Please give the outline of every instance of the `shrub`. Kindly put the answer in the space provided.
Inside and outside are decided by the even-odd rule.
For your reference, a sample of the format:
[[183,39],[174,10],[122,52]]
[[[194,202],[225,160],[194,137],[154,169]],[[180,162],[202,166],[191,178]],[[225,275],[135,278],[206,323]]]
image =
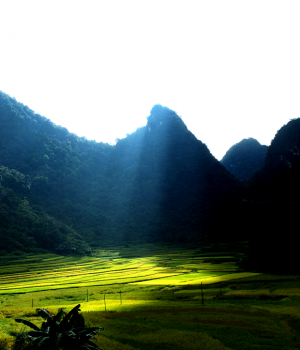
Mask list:
[[6,339],[0,339],[0,350],[5,350],[9,349],[9,341]]
[[46,321],[42,323],[41,328],[26,320],[20,319],[15,319],[15,321],[26,325],[33,329],[33,331],[23,332],[17,336],[13,350],[33,350],[37,349],[50,350],[99,350],[96,344],[90,341],[90,339],[97,339],[93,336],[103,329],[102,327],[97,327],[87,328],[84,324],[84,318],[79,312],[80,303],[67,314],[60,308],[56,316],[51,316],[48,310],[38,308],[36,310],[40,316],[44,318]]

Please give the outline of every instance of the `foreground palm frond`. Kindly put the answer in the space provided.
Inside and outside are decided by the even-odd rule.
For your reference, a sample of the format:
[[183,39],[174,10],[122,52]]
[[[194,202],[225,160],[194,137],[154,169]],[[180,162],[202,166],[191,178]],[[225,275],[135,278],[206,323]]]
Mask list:
[[51,315],[48,310],[38,308],[36,310],[40,316],[44,318],[46,322],[43,322],[41,328],[26,320],[20,319],[15,319],[16,322],[21,323],[33,329],[33,331],[24,332],[18,335],[15,342],[14,350],[36,350],[40,349],[47,350],[66,350],[70,349],[79,350],[101,350],[89,339],[96,339],[95,336],[99,331],[104,329],[101,327],[86,328],[84,324],[84,318],[79,312],[80,303],[67,314],[63,309],[59,309],[58,313],[54,316]]

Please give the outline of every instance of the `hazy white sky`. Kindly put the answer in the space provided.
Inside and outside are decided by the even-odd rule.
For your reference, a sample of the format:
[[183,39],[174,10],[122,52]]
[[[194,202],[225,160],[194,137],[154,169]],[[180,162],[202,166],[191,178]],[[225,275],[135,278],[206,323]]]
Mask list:
[[291,119],[300,117],[300,1],[228,0],[125,0],[19,0],[0,0],[0,89],[45,117],[79,135],[98,141],[113,143],[116,138],[122,138],[144,125],[153,105],[159,103],[177,112],[194,135],[208,146],[211,153],[220,160],[230,147],[244,138],[253,137],[263,144],[269,145],[278,129]]

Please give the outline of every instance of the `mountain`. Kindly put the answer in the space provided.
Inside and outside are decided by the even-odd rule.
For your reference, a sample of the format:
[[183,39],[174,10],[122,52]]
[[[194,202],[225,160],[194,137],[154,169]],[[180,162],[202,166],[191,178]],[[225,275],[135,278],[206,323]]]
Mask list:
[[[124,227],[123,232],[136,232],[139,238],[143,237],[150,240],[185,241],[194,241],[208,234],[219,232],[219,225],[229,206],[229,203],[237,201],[237,182],[231,174],[212,156],[207,147],[190,132],[176,113],[165,107],[157,105],[152,108],[146,127],[140,129],[126,138],[119,141],[112,152],[114,169],[112,173],[113,179],[112,184],[114,191],[118,193],[120,198],[117,202],[120,206],[117,211],[118,218]],[[217,215],[220,220],[216,220]]]
[[266,154],[265,164],[261,171],[255,174],[248,183],[245,195],[248,201],[248,230],[252,232],[251,248],[249,256],[250,265],[266,271],[288,273],[286,272],[299,274],[298,252],[299,240],[299,231],[300,189],[299,181],[300,175],[300,118],[292,120],[278,131],[271,143]]
[[[66,196],[66,191],[77,184],[80,179],[76,179],[73,175],[75,167],[86,164],[85,149],[102,147],[70,133],[64,128],[55,125],[47,119],[39,115],[7,95],[0,91],[0,184],[1,188],[0,205],[1,224],[0,229],[0,248],[4,252],[42,249],[66,252],[75,251],[87,253],[90,249],[85,240],[77,230],[72,228],[72,223],[64,214],[65,202],[73,199]],[[20,241],[21,236],[29,239]]]
[[249,139],[244,139],[230,148],[220,162],[224,165],[226,169],[232,173],[237,179],[242,180],[246,180],[250,178],[258,171],[263,167],[268,146],[262,145],[256,140],[252,138],[247,138]]
[[238,207],[239,197],[237,180],[212,156],[207,147],[192,134],[175,112],[159,105],[153,107],[145,127],[140,128],[120,141],[114,146],[89,140],[70,133],[66,129],[56,125],[4,93],[0,93],[0,181],[1,189],[0,214],[6,224],[1,224],[0,238],[7,236],[9,231],[12,241],[2,247],[3,251],[22,250],[22,246],[27,249],[45,249],[64,253],[75,252],[87,254],[92,246],[98,246],[106,242],[117,244],[125,241],[152,242],[162,241],[175,242],[191,242],[198,241],[208,236],[224,235],[224,225],[232,216],[231,206]]
[[[201,244],[202,240],[225,241],[249,241],[248,259],[243,262],[248,269],[276,273],[299,273],[298,254],[298,219],[300,195],[300,119],[292,120],[278,131],[266,152],[264,166],[248,180],[241,182],[213,157],[205,144],[195,138],[175,112],[160,105],[154,105],[147,119],[147,125],[118,141],[115,146],[88,140],[70,133],[64,128],[56,125],[0,91],[0,254],[12,253],[17,254],[51,251],[63,254],[90,254],[92,248],[107,244],[118,244],[128,242],[164,242]],[[253,138],[241,142],[226,153],[226,157],[241,154],[243,149],[259,154],[262,147]],[[236,156],[236,164],[241,164],[247,157]]]
[[270,202],[283,203],[299,203],[300,197],[299,177],[300,173],[300,118],[292,120],[281,128],[276,134],[267,151],[265,160],[265,164],[261,171],[256,174],[251,181],[251,192],[248,194],[251,198],[267,200]]

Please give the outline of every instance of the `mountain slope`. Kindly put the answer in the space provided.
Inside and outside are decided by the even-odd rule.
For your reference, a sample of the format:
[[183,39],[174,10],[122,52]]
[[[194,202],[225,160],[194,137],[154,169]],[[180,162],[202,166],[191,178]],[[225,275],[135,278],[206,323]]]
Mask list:
[[115,190],[121,190],[123,200],[122,204],[123,212],[117,212],[129,231],[138,223],[138,227],[134,227],[136,232],[141,231],[140,237],[147,237],[151,239],[162,239],[170,241],[193,240],[197,239],[202,235],[217,231],[217,221],[211,219],[216,215],[226,211],[226,203],[235,200],[237,182],[231,174],[212,156],[207,147],[190,132],[176,113],[165,107],[156,104],[152,109],[145,128],[140,128],[137,132],[118,142],[113,152],[113,157],[119,172],[114,172],[115,177],[113,183]]
[[300,207],[300,187],[299,183],[300,171],[300,119],[294,119],[280,129],[275,136],[271,143],[266,154],[265,165],[261,171],[254,175],[249,183],[246,196],[248,199],[250,219],[248,229],[252,230],[252,240],[249,260],[251,266],[255,266],[266,271],[292,273],[299,273],[298,255],[299,235],[299,226],[298,219]]
[[250,178],[258,171],[264,166],[265,158],[268,147],[260,144],[258,141],[252,138],[247,138],[249,139],[244,139],[230,148],[220,162],[224,165],[226,169],[232,173],[237,179],[242,180],[246,180]]
[[[6,95],[0,92],[0,164],[2,171],[0,182],[1,188],[5,191],[10,189],[19,200],[26,200],[30,209],[43,221],[44,215],[52,217],[51,221],[56,223],[58,233],[62,224],[75,236],[80,239],[81,243],[71,247],[85,252],[89,250],[82,237],[84,230],[79,229],[84,225],[89,207],[80,205],[86,200],[88,192],[93,190],[86,179],[88,174],[98,170],[102,163],[101,156],[109,146],[88,141],[68,132],[65,128],[59,127],[40,115],[35,114],[32,110]],[[61,239],[50,241],[54,244],[48,245],[42,244],[40,239],[36,242],[37,246],[47,249],[53,249],[71,246],[66,240],[67,235],[59,235]],[[32,238],[30,219],[27,225],[19,225],[18,233],[26,232]],[[52,232],[46,230],[39,236],[46,236]],[[3,235],[6,231],[1,224]],[[94,177],[91,181],[95,181]],[[70,242],[74,240],[70,238]]]
[[0,166],[0,251],[2,255],[8,252],[16,252],[20,253],[29,252],[35,252],[49,250],[61,253],[90,254],[90,247],[84,241],[74,230],[58,220],[42,211],[39,207],[33,208],[29,203],[24,194],[28,193],[31,186],[31,182],[29,177],[15,170]]
[[[290,202],[299,203],[300,197],[299,177],[300,173],[300,118],[292,120],[281,128],[276,134],[270,145],[266,154],[265,165],[262,170],[256,174],[251,182],[253,185],[252,192],[248,195],[257,199],[262,198],[269,201],[276,202]],[[253,190],[255,186],[257,190]]]
[[[70,228],[74,234],[93,245],[109,242],[115,243],[132,240],[144,242],[153,241],[191,241],[201,239],[206,235],[218,232],[221,224],[225,220],[229,202],[236,202],[236,180],[210,153],[206,146],[189,132],[183,122],[173,111],[158,105],[153,107],[146,127],[141,128],[113,146],[86,140],[69,133],[66,129],[55,125],[45,118],[35,114],[27,107],[1,92],[0,100],[0,166],[7,168],[12,175],[15,171],[26,185],[22,185],[17,181],[1,180],[2,188],[12,190],[20,200],[26,200],[31,210],[42,217],[48,216]],[[57,242],[56,248],[65,244]]]

